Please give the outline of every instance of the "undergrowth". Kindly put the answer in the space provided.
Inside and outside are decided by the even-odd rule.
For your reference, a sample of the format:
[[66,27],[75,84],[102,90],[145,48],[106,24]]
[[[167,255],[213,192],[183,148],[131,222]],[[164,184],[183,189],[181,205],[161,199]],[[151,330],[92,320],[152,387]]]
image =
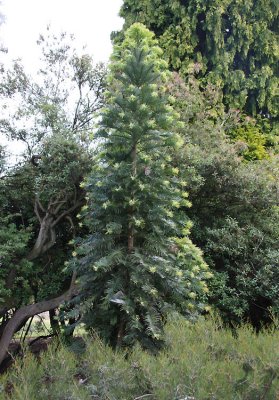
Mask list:
[[8,373],[0,378],[0,399],[32,400],[153,400],[279,400],[279,332],[275,328],[255,334],[247,324],[241,327],[233,334],[222,326],[218,319],[202,320],[193,325],[181,318],[174,318],[165,328],[166,346],[156,357],[137,347],[129,355],[123,351],[115,352],[96,337],[86,339],[86,348],[82,355],[54,342],[46,352],[42,353],[39,360],[27,353],[22,361],[18,359]]

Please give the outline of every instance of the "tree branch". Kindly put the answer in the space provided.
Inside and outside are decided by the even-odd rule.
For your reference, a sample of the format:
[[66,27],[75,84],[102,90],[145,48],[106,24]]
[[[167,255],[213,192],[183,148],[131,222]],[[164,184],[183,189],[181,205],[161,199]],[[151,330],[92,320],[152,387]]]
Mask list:
[[39,203],[37,199],[38,198],[36,198],[34,206],[34,211],[40,223],[42,223],[42,219],[40,215],[39,208]]
[[45,213],[46,211],[44,207],[43,207],[41,202],[39,198],[39,195],[37,195],[36,198],[36,200],[39,206],[41,211]]
[[55,298],[49,300],[45,300],[37,303],[25,306],[16,311],[12,317],[7,324],[3,332],[0,342],[0,366],[6,356],[8,349],[10,343],[12,339],[14,334],[23,321],[43,312],[48,311],[51,309],[59,307],[63,302],[68,301],[77,293],[78,288],[75,282],[75,274],[73,274],[71,285],[68,291]]
[[84,202],[83,198],[82,200],[77,201],[72,207],[66,210],[56,218],[56,219],[52,224],[51,226],[54,227],[58,224],[58,222],[65,217],[75,210],[77,208],[81,206]]

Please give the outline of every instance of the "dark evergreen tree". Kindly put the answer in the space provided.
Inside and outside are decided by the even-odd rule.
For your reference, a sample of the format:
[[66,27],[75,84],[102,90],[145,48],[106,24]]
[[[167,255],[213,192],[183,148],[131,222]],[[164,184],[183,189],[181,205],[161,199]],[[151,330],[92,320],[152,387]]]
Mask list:
[[228,107],[241,109],[250,114],[264,113],[278,118],[278,78],[279,52],[278,48],[279,4],[278,0],[172,0],[124,0],[120,15],[125,18],[124,30],[136,21],[143,23],[156,34],[171,68],[185,75],[194,71],[201,80],[213,83],[222,89],[224,96],[224,102]]
[[188,239],[190,223],[183,208],[190,206],[185,189],[186,183],[180,175],[179,169],[171,165],[173,147],[179,143],[179,138],[172,133],[173,125],[178,125],[177,116],[164,93],[164,83],[168,77],[165,62],[161,60],[162,51],[157,45],[152,33],[141,24],[136,23],[126,31],[124,42],[119,46],[115,46],[112,58],[107,96],[107,106],[102,112],[100,126],[95,138],[99,149],[97,162],[85,184],[88,194],[88,204],[83,209],[84,222],[92,233],[77,244],[72,265],[77,270],[81,287],[78,309],[87,327],[98,331],[106,341],[115,346],[132,344],[136,341],[149,348],[161,342],[163,324],[168,312],[175,309],[192,318],[204,306],[203,302],[207,288],[205,281],[211,274],[203,261],[201,251]]

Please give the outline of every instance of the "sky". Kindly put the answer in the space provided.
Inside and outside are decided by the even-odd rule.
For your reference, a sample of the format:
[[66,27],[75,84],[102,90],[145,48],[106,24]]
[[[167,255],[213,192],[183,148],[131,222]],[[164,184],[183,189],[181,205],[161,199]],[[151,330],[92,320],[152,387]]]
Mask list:
[[123,22],[118,15],[123,0],[30,0],[1,0],[2,5],[1,10],[6,19],[5,23],[1,27],[0,35],[4,45],[8,48],[10,57],[16,58],[21,57],[27,66],[32,66],[37,56],[36,49],[36,41],[40,33],[44,32],[49,23],[53,31],[57,33],[64,31],[75,34],[77,45],[87,45],[88,52],[95,56],[96,61],[104,61],[108,60],[111,49],[110,35],[111,31],[121,29]]
[[[7,0],[0,0],[0,10],[5,18],[5,23],[0,26],[0,41],[8,50],[8,55],[1,55],[2,61],[21,58],[27,72],[31,73],[35,72],[36,68],[39,64],[39,58],[38,47],[36,43],[40,33],[45,33],[47,25],[51,25],[51,31],[55,33],[66,32],[74,35],[76,39],[74,44],[77,49],[81,49],[85,44],[86,48],[86,53],[91,54],[96,62],[101,61],[108,61],[112,48],[110,40],[111,31],[120,30],[123,24],[123,20],[118,15],[120,8],[123,0]],[[23,148],[20,144],[15,142],[8,145],[9,150],[12,163]],[[6,144],[5,139],[0,136],[0,143]]]

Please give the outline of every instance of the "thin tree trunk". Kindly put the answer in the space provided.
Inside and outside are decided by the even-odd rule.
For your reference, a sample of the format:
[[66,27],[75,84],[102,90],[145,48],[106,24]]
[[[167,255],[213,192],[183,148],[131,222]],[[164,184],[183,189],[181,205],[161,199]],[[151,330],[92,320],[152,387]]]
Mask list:
[[119,348],[122,346],[123,339],[125,330],[125,322],[122,315],[121,315],[118,329],[117,338],[116,347]]
[[[121,347],[123,340],[123,339],[125,332],[125,317],[122,315],[120,315],[120,319],[118,328],[117,333],[117,338],[116,347]],[[134,226],[131,224],[132,225],[128,227],[128,244],[127,242],[128,249],[128,253],[131,254],[132,253],[134,249],[135,233]],[[137,147],[136,143],[134,143],[131,151],[132,169],[132,176],[136,178],[137,170]],[[129,217],[132,217],[134,213],[134,208],[132,205],[129,211]],[[128,284],[129,279],[129,275],[127,271],[126,276],[127,282]],[[134,196],[134,192],[132,192],[132,197]]]
[[34,317],[33,315],[30,320],[26,330],[23,337],[22,342],[24,343],[27,336],[30,330]]
[[56,335],[60,333],[61,332],[59,322],[56,316],[56,308],[49,310],[49,314],[50,324],[52,331],[52,333]]
[[55,244],[56,237],[56,233],[54,228],[52,228],[52,225],[54,220],[53,216],[49,215],[49,213],[47,213],[43,219],[41,221],[40,230],[33,248],[26,258],[30,261],[31,261],[37,258],[42,254],[43,254]]
[[[131,154],[132,164],[132,176],[135,177],[136,177],[137,169],[137,147],[135,143],[132,148]],[[128,228],[128,253],[130,253],[133,251],[134,247],[134,227],[132,226]],[[134,212],[133,206],[132,208],[131,206],[130,215],[131,216],[132,216]],[[134,195],[134,193],[131,194]]]

